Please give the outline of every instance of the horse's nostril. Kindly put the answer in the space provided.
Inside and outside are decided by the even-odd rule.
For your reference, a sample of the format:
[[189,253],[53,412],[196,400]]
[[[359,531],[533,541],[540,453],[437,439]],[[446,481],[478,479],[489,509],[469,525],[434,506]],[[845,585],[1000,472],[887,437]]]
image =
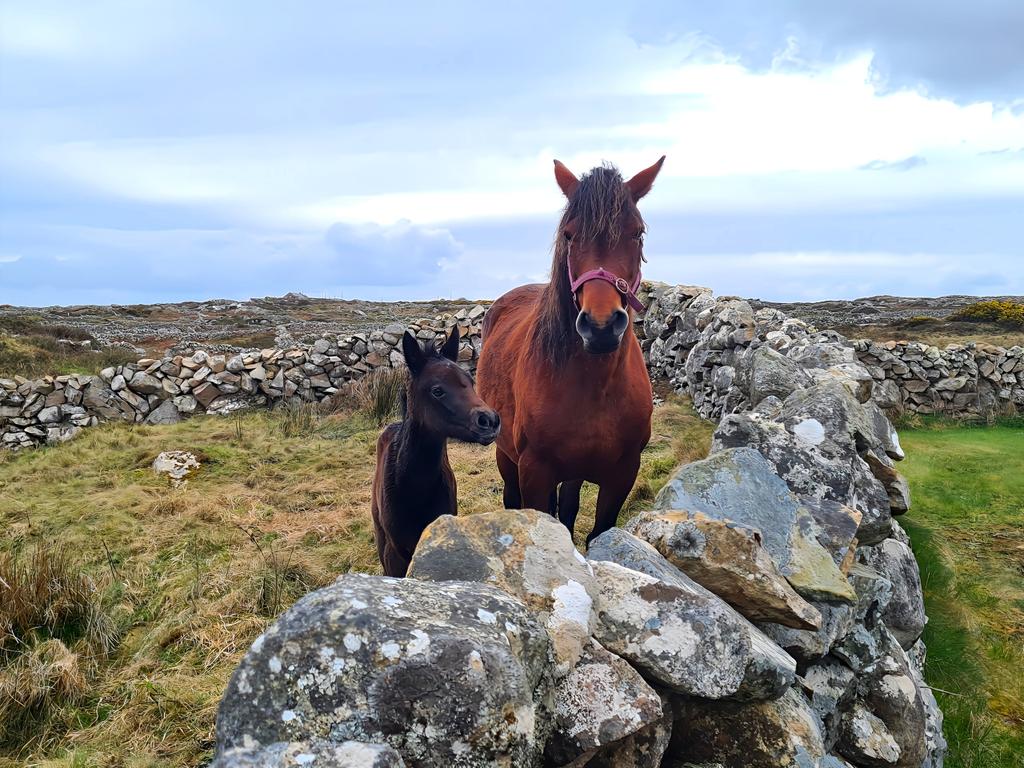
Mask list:
[[483,429],[496,429],[500,422],[499,415],[495,412],[480,412],[477,416],[477,425]]
[[628,313],[621,309],[617,309],[614,314],[611,325],[613,331],[617,336],[623,334],[628,326],[629,320]]

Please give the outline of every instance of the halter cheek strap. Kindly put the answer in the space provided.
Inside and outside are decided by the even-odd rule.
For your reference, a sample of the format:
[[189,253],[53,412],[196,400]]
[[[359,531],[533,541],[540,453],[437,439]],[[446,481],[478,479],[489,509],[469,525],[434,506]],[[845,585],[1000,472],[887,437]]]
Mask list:
[[627,304],[637,312],[643,312],[647,309],[635,294],[640,287],[642,279],[642,273],[638,270],[635,282],[631,285],[623,278],[618,276],[602,267],[585,272],[574,279],[572,272],[571,259],[571,243],[566,253],[566,261],[571,293],[575,304],[579,308],[577,292],[582,285],[593,280],[600,280],[610,283],[624,298]]

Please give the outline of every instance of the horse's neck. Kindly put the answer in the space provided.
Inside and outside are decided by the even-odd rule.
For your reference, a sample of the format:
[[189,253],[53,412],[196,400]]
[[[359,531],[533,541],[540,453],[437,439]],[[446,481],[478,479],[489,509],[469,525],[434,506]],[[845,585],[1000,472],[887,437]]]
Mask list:
[[602,380],[609,383],[621,380],[626,366],[630,363],[631,347],[635,340],[627,338],[623,340],[618,349],[610,353],[599,355],[592,354],[584,350],[582,344],[577,345],[575,349],[569,354],[565,361],[552,368],[553,377],[560,378],[577,375],[589,379]]
[[396,457],[395,468],[396,480],[404,486],[428,487],[437,482],[446,452],[446,437],[433,432],[416,420],[407,416],[403,423],[396,446]]

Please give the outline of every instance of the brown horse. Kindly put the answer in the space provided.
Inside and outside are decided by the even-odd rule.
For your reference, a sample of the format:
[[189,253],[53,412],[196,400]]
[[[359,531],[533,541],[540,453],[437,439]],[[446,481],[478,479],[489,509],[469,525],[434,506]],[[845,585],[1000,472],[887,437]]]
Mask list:
[[432,346],[425,350],[410,332],[403,334],[403,351],[410,374],[405,396],[403,420],[386,426],[378,440],[376,470],[373,482],[372,516],[378,553],[385,575],[404,577],[423,530],[440,515],[457,513],[456,481],[448,460],[447,440],[451,438],[488,445],[499,435],[500,416],[482,401],[474,389],[471,377],[456,364],[459,347],[459,331],[456,325],[439,352]]
[[631,329],[632,311],[644,308],[635,295],[640,283],[645,225],[636,204],[651,189],[665,157],[626,182],[613,166],[596,167],[579,179],[556,159],[555,178],[568,201],[557,230],[550,283],[521,286],[500,297],[488,311],[483,328],[483,345],[477,372],[479,392],[500,414],[504,427],[497,443],[497,463],[504,482],[505,507],[547,509],[573,532],[583,480],[599,485],[595,525],[587,541],[613,526],[637,476],[641,453],[650,438],[652,407],[651,385],[638,340]]

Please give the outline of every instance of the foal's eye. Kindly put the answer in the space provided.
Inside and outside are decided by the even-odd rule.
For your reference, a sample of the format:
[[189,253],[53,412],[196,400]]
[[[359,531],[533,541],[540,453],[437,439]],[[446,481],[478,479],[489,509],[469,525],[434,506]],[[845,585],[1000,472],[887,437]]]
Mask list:
[[444,397],[445,391],[441,386],[435,385],[430,389],[432,396],[439,399]]
[[566,242],[571,242],[572,240],[572,235],[571,233],[567,231],[563,233],[563,236]]

